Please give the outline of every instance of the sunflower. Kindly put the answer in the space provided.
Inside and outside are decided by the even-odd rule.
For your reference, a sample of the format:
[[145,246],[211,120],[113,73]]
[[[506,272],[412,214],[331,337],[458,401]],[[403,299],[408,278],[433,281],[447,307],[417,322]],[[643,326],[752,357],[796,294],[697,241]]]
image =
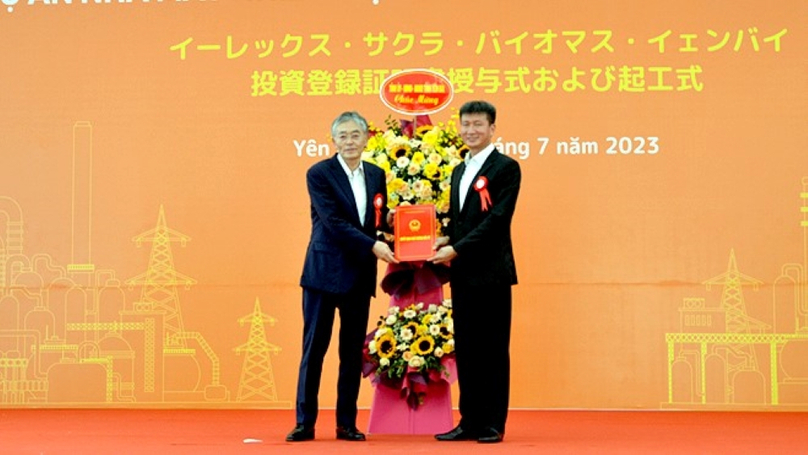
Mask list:
[[427,133],[433,130],[433,125],[429,124],[425,125],[422,125],[415,129],[415,137],[417,138],[421,138]]
[[447,339],[453,337],[453,333],[448,328],[447,324],[441,324],[440,327],[440,336]]
[[392,334],[388,332],[378,338],[376,345],[378,354],[380,358],[388,358],[392,357],[395,352],[396,344],[395,338]]
[[414,336],[418,334],[418,329],[419,325],[417,321],[411,321],[401,327],[401,331],[405,330],[403,329],[408,329],[413,335]]
[[409,155],[411,151],[411,147],[406,143],[400,143],[395,145],[389,150],[389,154],[396,159],[403,157],[405,157]]
[[434,349],[435,343],[434,339],[428,335],[422,336],[413,343],[411,349],[415,354],[422,355],[427,355],[431,353]]
[[465,159],[466,154],[469,152],[469,147],[465,144],[457,150],[458,155],[461,159]]

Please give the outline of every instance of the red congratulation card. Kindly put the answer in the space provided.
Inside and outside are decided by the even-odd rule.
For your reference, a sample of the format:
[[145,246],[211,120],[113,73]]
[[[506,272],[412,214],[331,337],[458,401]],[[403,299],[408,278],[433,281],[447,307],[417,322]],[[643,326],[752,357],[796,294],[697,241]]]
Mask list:
[[436,240],[436,210],[434,205],[411,205],[407,206],[397,206],[395,214],[395,243],[394,247],[396,258],[400,261],[417,261],[424,260],[434,255],[433,247]]

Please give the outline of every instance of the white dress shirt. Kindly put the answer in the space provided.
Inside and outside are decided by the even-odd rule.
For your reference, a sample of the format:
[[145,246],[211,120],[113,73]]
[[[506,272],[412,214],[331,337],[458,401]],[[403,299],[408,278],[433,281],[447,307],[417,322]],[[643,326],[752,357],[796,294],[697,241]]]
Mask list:
[[490,144],[472,157],[470,154],[466,156],[465,162],[466,166],[460,181],[459,194],[460,210],[462,210],[467,195],[474,178],[480,170],[483,164],[495,148],[493,144]]
[[366,185],[364,177],[364,170],[362,160],[356,169],[352,171],[344,160],[341,155],[337,155],[337,158],[344,171],[345,171],[351,186],[359,217],[360,223],[364,226],[367,203],[367,196]]

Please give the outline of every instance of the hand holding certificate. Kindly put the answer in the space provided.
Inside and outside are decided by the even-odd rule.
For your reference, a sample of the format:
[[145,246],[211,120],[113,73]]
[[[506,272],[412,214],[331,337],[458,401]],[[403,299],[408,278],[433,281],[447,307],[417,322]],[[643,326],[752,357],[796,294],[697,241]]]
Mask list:
[[395,229],[395,241],[394,248],[396,258],[400,261],[421,261],[431,257],[434,253],[433,247],[436,240],[436,210],[434,205],[406,205],[396,207],[394,231]]

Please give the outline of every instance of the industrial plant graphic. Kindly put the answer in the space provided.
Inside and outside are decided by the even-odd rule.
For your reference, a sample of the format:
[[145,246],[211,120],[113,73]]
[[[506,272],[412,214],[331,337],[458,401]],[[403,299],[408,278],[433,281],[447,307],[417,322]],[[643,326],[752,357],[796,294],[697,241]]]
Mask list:
[[[114,270],[97,269],[92,260],[92,124],[78,121],[73,129],[72,231],[71,262],[65,266],[59,264],[48,254],[25,255],[23,213],[18,203],[8,196],[0,196],[0,406],[59,405],[110,405],[124,406],[190,403],[252,402],[262,407],[291,408],[290,402],[278,400],[270,358],[282,350],[267,341],[265,325],[274,325],[275,319],[265,314],[256,298],[253,312],[236,322],[250,324],[246,342],[233,350],[245,357],[236,397],[220,382],[220,359],[200,332],[186,331],[178,289],[191,287],[196,281],[178,272],[174,266],[172,244],[186,245],[191,238],[168,227],[164,208],[160,206],[155,228],[133,238],[136,245],[151,244],[149,262],[144,273],[122,282]],[[124,287],[140,289],[140,298],[132,303],[127,301]]]
[[705,297],[685,298],[680,309],[680,332],[666,334],[668,358],[668,399],[664,406],[705,407],[718,408],[742,405],[746,407],[784,407],[808,402],[808,176],[802,179],[801,205],[803,240],[802,263],[785,264],[773,284],[771,320],[767,323],[748,316],[744,294],[744,287],[757,290],[763,282],[740,273],[735,250],[730,252],[727,270],[720,275],[704,282],[708,291],[715,287],[722,289],[718,303],[709,306]]

